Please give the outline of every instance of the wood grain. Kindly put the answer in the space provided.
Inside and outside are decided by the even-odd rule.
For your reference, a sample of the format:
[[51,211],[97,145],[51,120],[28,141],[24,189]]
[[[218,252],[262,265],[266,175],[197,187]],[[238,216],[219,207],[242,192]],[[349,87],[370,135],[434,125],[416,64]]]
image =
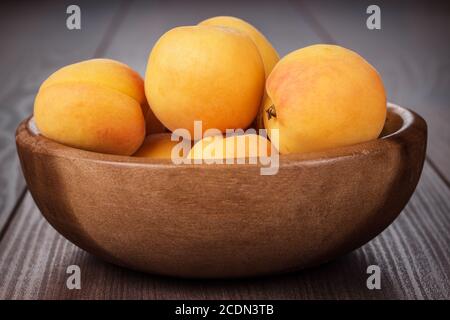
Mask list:
[[447,162],[450,157],[450,131],[448,125],[450,118],[449,89],[450,85],[450,46],[445,39],[450,39],[450,20],[448,16],[450,9],[450,2],[438,1],[423,2],[419,1],[378,1],[381,11],[381,30],[369,30],[366,26],[366,8],[374,2],[367,0],[353,0],[342,2],[326,0],[312,1],[305,0],[301,1],[292,1],[304,21],[313,29],[323,42],[334,43],[355,50],[375,66],[382,76],[388,95],[388,100],[401,105],[408,105],[424,117],[429,125],[429,142],[428,153],[429,157],[448,182],[450,178],[450,167]]
[[[450,235],[448,231],[450,224],[450,192],[430,167],[426,166],[417,190],[407,207],[398,219],[378,237],[363,247],[335,261],[314,269],[275,277],[225,281],[214,280],[202,281],[153,276],[124,269],[102,262],[73,245],[57,233],[42,217],[29,194],[26,198],[0,246],[0,299],[63,299],[67,298],[98,299],[293,299],[450,299],[450,252],[448,246]],[[366,288],[366,267],[373,264],[380,266],[382,274],[382,289],[371,291]],[[79,265],[82,271],[82,290],[67,290],[65,283],[67,278],[66,269],[71,264]]]
[[[0,298],[291,298],[408,298],[450,298],[449,227],[449,188],[432,167],[438,169],[444,179],[448,179],[448,126],[450,114],[448,106],[449,68],[448,55],[448,6],[443,2],[401,2],[402,8],[391,10],[392,3],[382,2],[383,31],[368,31],[365,27],[367,1],[342,3],[291,0],[291,3],[266,1],[256,10],[246,2],[223,2],[216,7],[208,1],[206,15],[231,14],[249,19],[265,33],[282,55],[301,46],[318,42],[338,42],[360,52],[379,69],[386,82],[390,99],[416,107],[429,123],[430,138],[429,142],[430,158],[416,192],[402,215],[381,235],[362,248],[327,265],[300,273],[270,278],[239,281],[185,281],[171,278],[155,277],[133,272],[104,263],[76,248],[56,233],[41,217],[29,194],[18,208],[17,213],[0,244]],[[92,46],[85,50],[85,42],[89,44],[103,38],[117,2],[99,5],[94,11],[87,10],[90,33],[70,34],[59,28],[60,21],[56,18],[64,8],[44,4],[40,0],[38,9],[27,2],[16,7],[1,7],[0,32],[2,40],[10,50],[1,50],[0,76],[0,158],[0,209],[0,227],[23,188],[23,180],[14,180],[20,175],[17,162],[14,158],[13,133],[19,121],[30,113],[34,94],[40,81],[56,68],[70,62],[73,57],[80,59],[89,58],[96,49]],[[204,17],[197,3],[184,2],[180,8],[175,1],[135,2],[118,26],[102,44],[103,56],[122,60],[143,73],[148,52],[156,39],[168,27],[178,25],[177,18],[182,17],[185,24]],[[66,266],[79,263],[83,271],[83,287],[81,291],[70,291],[65,288]],[[365,286],[367,264],[378,264],[383,271],[381,291],[368,291]],[[84,41],[67,41],[76,38]]]
[[[5,224],[20,195],[25,190],[25,183],[21,174],[14,141],[14,132],[20,122],[32,112],[34,97],[41,82],[53,72],[64,65],[95,56],[104,54],[101,44],[103,38],[108,38],[108,30],[118,22],[113,20],[115,12],[119,10],[120,2],[115,0],[108,2],[77,1],[82,13],[82,30],[70,31],[66,28],[66,7],[73,2],[67,1],[50,2],[52,1],[2,3],[0,9],[2,16],[0,20],[0,37],[2,41],[2,48],[0,55],[0,115],[0,232]],[[104,10],[107,3],[109,10]]]
[[21,164],[28,187],[38,207],[52,226],[75,244],[101,258],[119,265],[152,273],[190,278],[233,278],[272,274],[301,269],[328,261],[366,243],[387,227],[403,209],[417,185],[425,158],[426,124],[420,117],[400,107],[389,106],[385,129],[386,138],[315,153],[280,155],[277,174],[269,176],[261,175],[260,168],[267,166],[243,165],[174,165],[169,159],[163,160],[137,158],[94,153],[67,147],[29,132],[26,120],[19,127],[16,138]]

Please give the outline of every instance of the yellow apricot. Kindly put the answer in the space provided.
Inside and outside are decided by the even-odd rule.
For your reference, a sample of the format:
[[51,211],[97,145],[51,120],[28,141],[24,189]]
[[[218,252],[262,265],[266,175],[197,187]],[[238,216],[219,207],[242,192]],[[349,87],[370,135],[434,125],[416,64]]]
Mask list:
[[268,136],[271,129],[279,129],[279,150],[282,154],[290,153],[320,151],[325,149],[349,145],[376,139],[379,135],[384,125],[386,114],[386,96],[381,77],[371,65],[355,52],[335,45],[313,45],[293,52],[282,58],[275,67],[267,80],[266,86],[268,94],[274,105],[264,108],[264,126],[269,129]]
[[192,137],[194,132],[194,120],[201,120],[203,131],[212,128],[217,128],[223,132],[227,129],[246,128],[255,117],[263,94],[264,86],[264,66],[257,48],[251,39],[243,33],[231,28],[202,26],[188,26],[175,28],[165,33],[157,42],[150,54],[147,67],[145,81],[145,91],[151,108],[159,120],[171,131],[181,128],[189,130]]
[[199,23],[199,25],[218,26],[228,27],[236,29],[248,35],[254,42],[258,49],[264,64],[265,74],[267,78],[273,68],[279,60],[279,56],[277,52],[272,45],[262,33],[251,24],[241,19],[235,17],[229,16],[217,16],[205,20]]
[[135,99],[140,104],[146,103],[143,80],[138,73],[125,64],[111,59],[92,59],[66,66],[60,69],[47,78],[42,84],[40,90],[44,89],[55,84],[64,83],[89,83],[114,89]]
[[271,143],[265,137],[255,134],[245,134],[243,135],[239,135],[227,137],[221,136],[209,136],[202,139],[195,144],[188,154],[188,158],[193,159],[233,159],[242,158],[263,157],[271,155]]
[[[267,78],[276,64],[279,60],[279,56],[276,50],[263,34],[257,29],[254,26],[243,20],[235,17],[227,16],[219,16],[207,19],[198,24],[201,25],[221,26],[233,28],[245,33],[253,40],[258,49],[264,64],[265,74],[266,78]],[[265,91],[256,119],[252,125],[256,129],[264,128],[263,115],[264,111],[264,107],[269,99]]]
[[151,134],[146,137],[143,143],[139,150],[133,155],[137,157],[142,157],[156,159],[171,159],[171,155],[173,147],[178,144],[178,141],[171,141],[171,133],[161,133],[157,134]]
[[142,142],[145,136],[145,116],[150,112],[145,97],[143,82],[142,78],[133,70],[125,64],[110,59],[94,59],[70,65],[59,69],[43,82],[35,99],[34,110],[35,121],[38,128],[43,135],[56,141],[85,150],[124,155],[129,155],[135,152]]
[[102,86],[80,83],[59,83],[39,91],[35,101],[34,116],[37,127],[44,136],[69,146],[86,150],[121,155],[131,155],[140,147],[145,135],[145,125],[141,107],[136,100],[118,91]]

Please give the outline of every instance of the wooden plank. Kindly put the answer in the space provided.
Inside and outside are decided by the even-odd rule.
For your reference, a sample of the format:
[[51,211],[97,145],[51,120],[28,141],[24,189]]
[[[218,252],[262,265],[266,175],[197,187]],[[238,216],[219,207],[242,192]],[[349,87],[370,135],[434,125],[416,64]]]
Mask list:
[[104,7],[89,1],[78,1],[82,15],[82,29],[71,31],[66,28],[66,7],[73,3],[69,1],[49,2],[15,2],[6,4],[2,2],[0,10],[2,17],[0,21],[0,36],[3,48],[0,52],[0,84],[0,113],[0,232],[8,220],[10,214],[25,185],[20,169],[15,147],[14,132],[20,121],[31,114],[35,95],[41,82],[55,70],[65,65],[81,60],[91,58],[96,54],[104,54],[97,50],[104,37],[108,35],[108,29],[111,25],[114,13],[118,10],[120,2],[115,0],[108,3],[108,11]]
[[448,182],[450,178],[450,167],[447,162],[450,157],[450,132],[447,127],[450,120],[449,90],[450,84],[449,70],[450,62],[450,47],[447,42],[450,37],[450,21],[448,17],[450,6],[449,2],[393,1],[378,1],[381,11],[381,30],[367,30],[366,25],[366,9],[374,1],[364,0],[339,2],[326,0],[312,1],[294,1],[303,19],[314,29],[323,42],[337,43],[358,52],[377,68],[383,78],[390,101],[415,110],[425,118],[429,126],[429,136],[428,155]]
[[[149,275],[124,269],[105,263],[74,246],[57,233],[42,217],[29,194],[27,196],[0,246],[0,299],[87,299],[296,299],[446,299],[450,298],[450,235],[447,231],[450,227],[450,192],[430,167],[426,166],[417,190],[407,207],[397,220],[379,236],[361,248],[335,261],[316,268],[296,273],[264,278],[233,280],[187,280]],[[68,290],[66,286],[66,267],[74,264],[80,266],[82,274],[82,290]],[[368,290],[366,286],[367,265],[377,264],[381,269],[381,290]]]

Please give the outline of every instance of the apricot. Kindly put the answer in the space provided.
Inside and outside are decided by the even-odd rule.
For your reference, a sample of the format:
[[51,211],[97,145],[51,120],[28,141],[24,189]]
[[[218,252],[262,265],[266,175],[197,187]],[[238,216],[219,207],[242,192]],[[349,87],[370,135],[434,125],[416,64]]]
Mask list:
[[271,155],[271,143],[265,137],[255,134],[243,134],[245,135],[240,135],[225,137],[221,135],[205,137],[196,143],[189,153],[187,158],[194,159],[232,159],[258,157],[267,157]]
[[138,73],[125,64],[111,59],[91,59],[63,67],[48,77],[41,85],[40,90],[44,89],[53,85],[63,83],[87,83],[94,84],[114,89],[135,99],[139,104],[143,104],[147,101],[145,99],[144,84],[142,79]]
[[35,100],[34,107],[34,116],[37,127],[44,136],[66,145],[86,150],[121,155],[131,155],[138,149],[145,137],[145,116],[149,111],[144,92],[143,80],[138,74],[125,64],[107,59],[93,59],[63,67],[51,75],[41,86]]
[[272,129],[279,129],[279,153],[288,153],[320,151],[325,149],[355,144],[371,140],[378,137],[384,125],[386,114],[386,93],[380,76],[376,70],[357,53],[339,46],[331,45],[313,45],[293,52],[281,59],[267,79],[266,88],[269,96],[274,104],[265,108],[264,117],[264,123],[270,137]]
[[[198,24],[201,25],[221,26],[233,28],[245,33],[253,40],[258,49],[264,64],[265,74],[266,78],[267,78],[276,64],[279,60],[279,56],[276,50],[264,35],[257,29],[246,21],[235,17],[227,16],[219,16],[207,19]],[[252,126],[257,129],[264,128],[263,117],[264,107],[268,102],[268,98],[266,92],[265,93],[256,118]]]
[[171,159],[172,149],[179,143],[176,141],[171,141],[171,133],[160,133],[158,134],[150,134],[145,138],[144,142],[138,150],[134,155],[134,156],[138,157],[142,157],[156,159]]
[[159,120],[171,131],[181,128],[186,129],[193,135],[195,120],[201,120],[204,131],[214,127],[225,133],[225,129],[246,128],[256,116],[264,89],[264,66],[257,48],[249,36],[234,29],[224,27],[202,26],[186,26],[172,29],[165,33],[156,43],[149,56],[145,79],[145,92],[151,108]]
[[257,130],[261,129],[265,129],[264,120],[264,116],[266,113],[266,111],[264,111],[273,105],[272,101],[269,97],[266,92],[263,97],[261,105],[257,115],[255,119],[254,120],[252,127],[256,129]]
[[235,17],[229,16],[217,16],[205,20],[199,23],[199,25],[212,26],[220,26],[232,28],[236,29],[248,35],[253,41],[257,47],[261,56],[264,66],[265,74],[267,78],[273,68],[279,60],[279,56],[277,52],[272,45],[262,33],[251,24],[241,19]]

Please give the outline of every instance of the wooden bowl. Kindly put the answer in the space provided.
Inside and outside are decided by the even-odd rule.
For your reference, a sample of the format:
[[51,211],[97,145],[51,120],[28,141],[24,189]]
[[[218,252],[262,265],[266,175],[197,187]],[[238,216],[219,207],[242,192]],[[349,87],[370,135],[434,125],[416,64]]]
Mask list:
[[16,134],[17,147],[24,175],[31,193],[39,209],[52,226],[76,245],[93,254],[115,264],[147,272],[174,276],[203,278],[255,276],[297,270],[326,262],[352,250],[371,240],[391,223],[406,205],[418,182],[424,162],[427,136],[426,123],[420,116],[406,109],[389,104],[386,124],[380,139],[369,142],[319,153],[282,155],[278,174],[270,176],[260,175],[260,165],[175,165],[170,162],[95,153],[67,147],[32,132],[27,120],[21,123]]

